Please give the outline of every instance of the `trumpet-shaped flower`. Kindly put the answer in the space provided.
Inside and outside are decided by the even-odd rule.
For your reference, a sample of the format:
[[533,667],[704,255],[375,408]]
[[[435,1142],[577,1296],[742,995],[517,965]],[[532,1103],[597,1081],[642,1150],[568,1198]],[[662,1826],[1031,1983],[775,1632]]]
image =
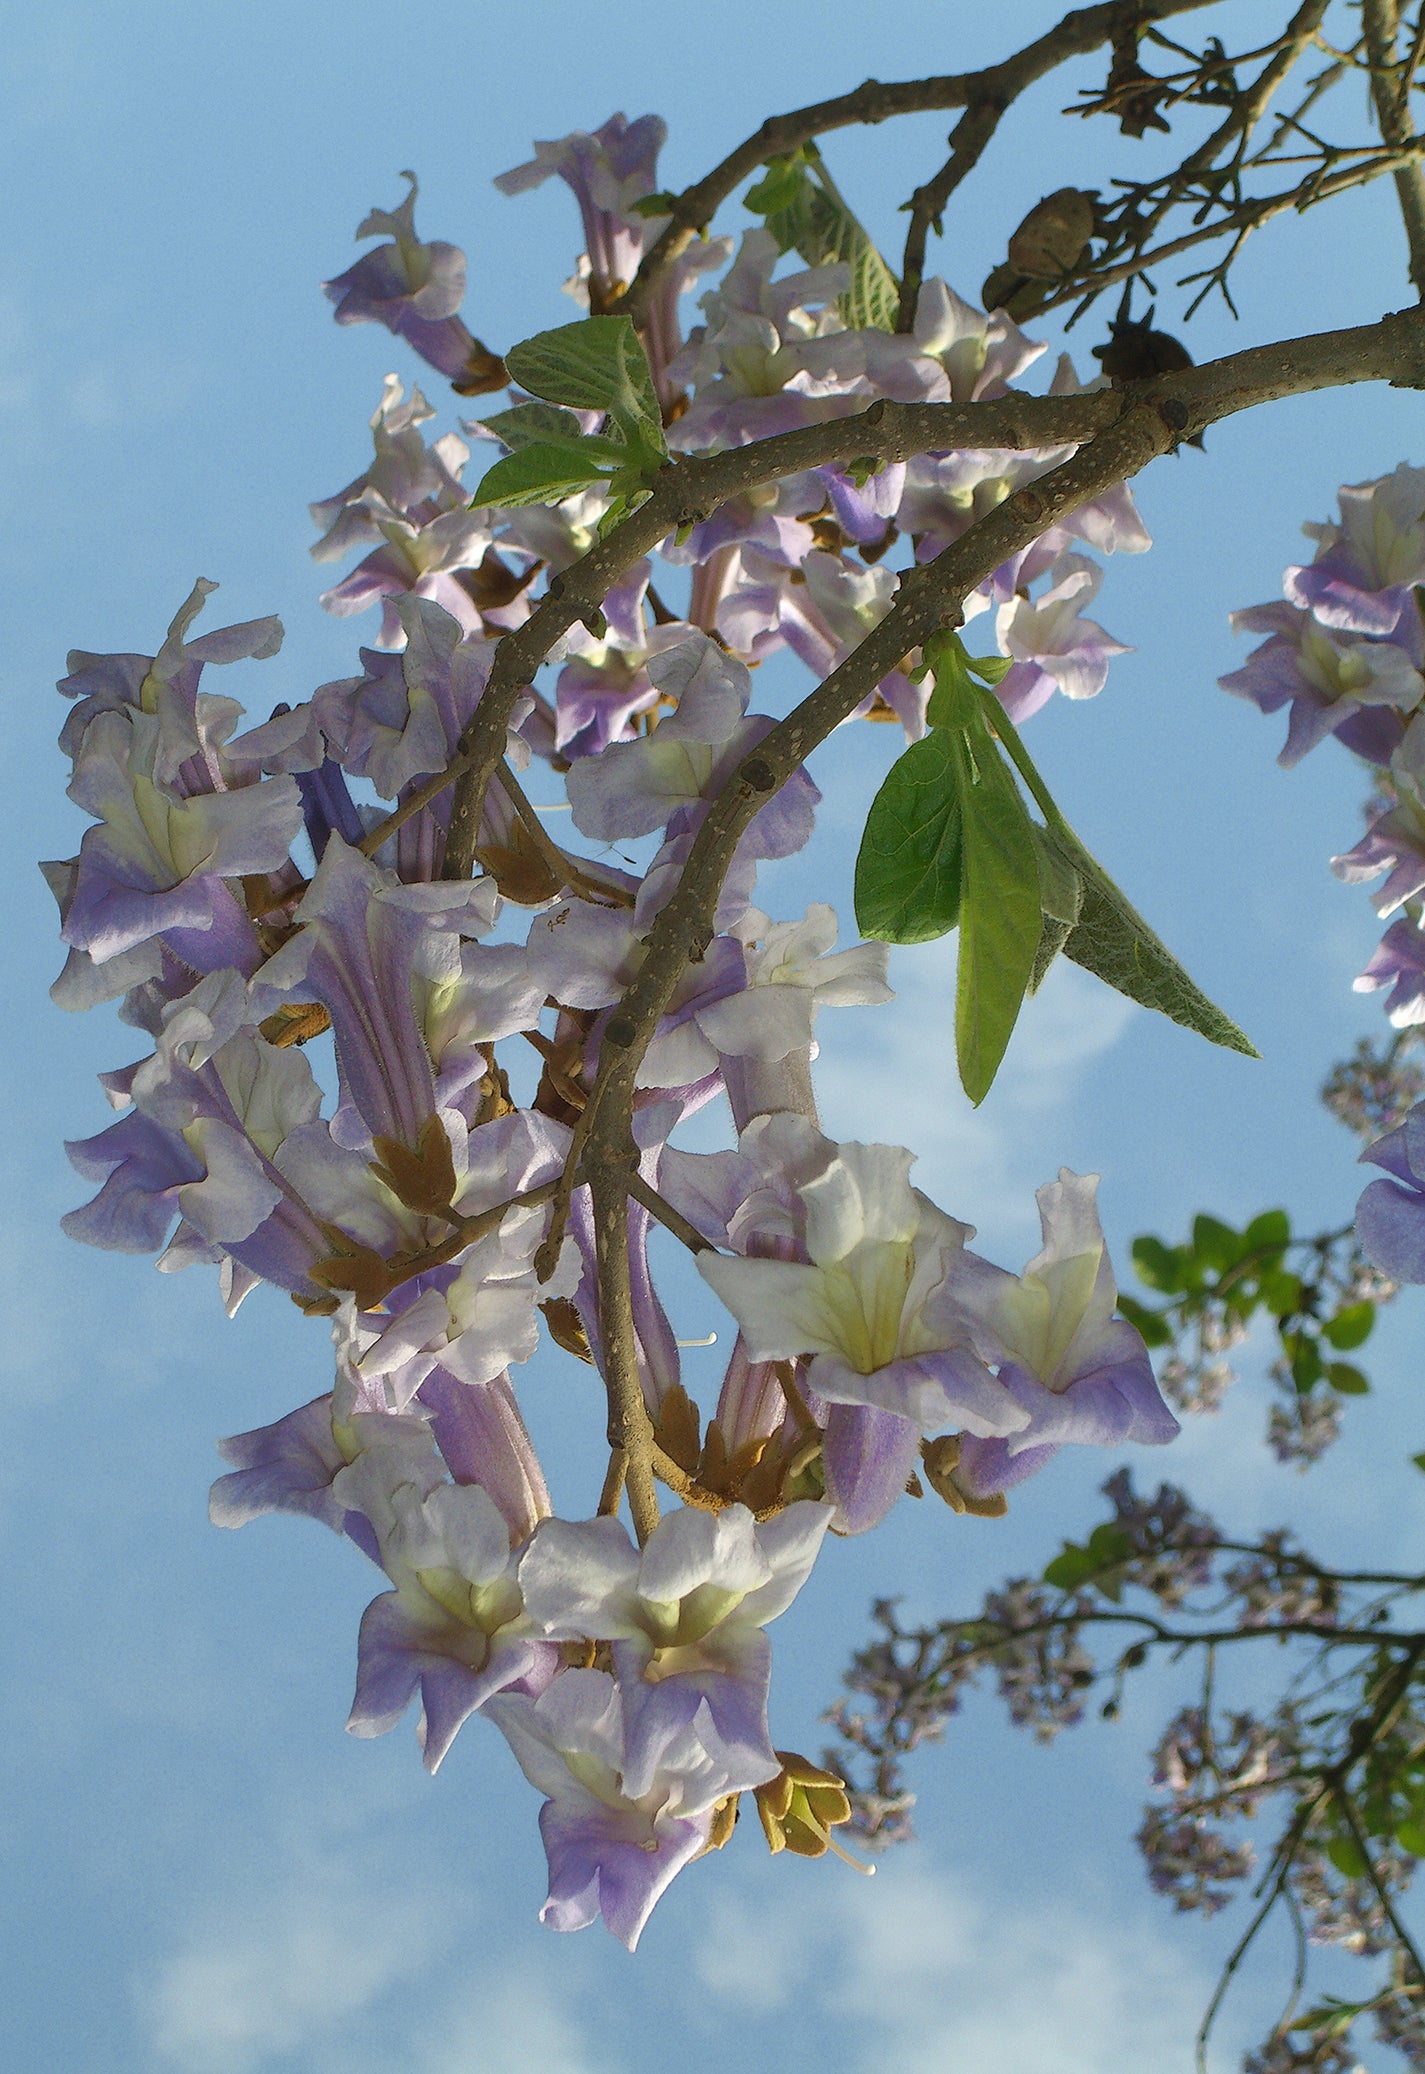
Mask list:
[[754,1360],[812,1356],[808,1381],[830,1403],[871,1405],[909,1419],[928,1435],[954,1424],[985,1436],[1013,1433],[1028,1424],[1028,1416],[975,1352],[975,1335],[961,1301],[986,1267],[963,1249],[972,1229],[948,1217],[908,1184],[912,1154],[899,1147],[853,1144],[834,1147],[822,1170],[801,1186],[808,1262],[698,1255],[697,1268],[737,1319]]
[[609,1930],[633,1951],[655,1904],[681,1868],[708,1846],[718,1769],[691,1731],[683,1735],[646,1791],[637,1795],[626,1787],[624,1704],[620,1686],[607,1672],[567,1669],[537,1698],[505,1691],[486,1702],[484,1712],[501,1729],[528,1780],[547,1797],[539,1822],[549,1867],[549,1892],[540,1919],[560,1932],[583,1929],[601,1913]]
[[761,1629],[789,1605],[810,1571],[831,1515],[827,1507],[800,1501],[759,1527],[746,1507],[733,1505],[716,1514],[685,1507],[664,1516],[640,1553],[615,1519],[542,1522],[520,1564],[520,1583],[531,1619],[551,1639],[611,1641],[623,1694],[625,1731],[624,1788],[636,1800],[652,1790],[658,1773],[692,1733],[714,1763],[699,1797],[684,1793],[690,1814],[774,1776],[778,1766],[767,1732],[766,1711],[771,1652]]
[[336,1504],[365,1516],[374,1532],[382,1563],[396,1588],[372,1601],[361,1622],[356,1693],[347,1727],[354,1735],[375,1736],[393,1727],[419,1688],[423,1706],[419,1734],[427,1768],[434,1773],[464,1720],[495,1693],[517,1684],[530,1693],[541,1691],[558,1670],[558,1651],[534,1639],[523,1613],[506,1520],[484,1488],[447,1482],[428,1431],[424,1454],[405,1433],[396,1444],[370,1443],[335,1478],[331,1491]]

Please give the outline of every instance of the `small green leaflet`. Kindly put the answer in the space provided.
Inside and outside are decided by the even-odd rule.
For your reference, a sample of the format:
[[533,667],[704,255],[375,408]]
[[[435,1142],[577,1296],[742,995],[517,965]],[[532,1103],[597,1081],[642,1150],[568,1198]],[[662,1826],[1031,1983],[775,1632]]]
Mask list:
[[1083,884],[1078,919],[1063,941],[1063,954],[1132,1000],[1156,1010],[1215,1043],[1253,1057],[1261,1056],[1243,1032],[1203,994],[1065,822],[1004,709],[987,693],[983,693],[995,730],[1046,819],[1040,842],[1055,853],[1057,862],[1077,874]]
[[504,356],[511,378],[535,396],[555,405],[607,412],[630,448],[646,448],[666,457],[659,406],[649,365],[632,321],[627,316],[597,316],[538,334],[514,347]]
[[962,837],[953,745],[948,732],[938,729],[907,749],[892,767],[870,810],[856,864],[855,903],[858,926],[864,935],[887,942],[916,943],[940,937],[956,926],[960,913]]
[[[514,347],[505,359],[512,378],[542,400],[492,415],[483,422],[513,451],[489,469],[474,492],[474,504],[510,507],[554,503],[595,483],[608,484],[615,497],[608,521],[613,521],[648,489],[649,479],[668,459],[650,368],[632,322],[627,317],[593,317],[540,334]],[[573,410],[601,410],[607,422],[603,434],[583,434]]]
[[[929,737],[908,749],[893,767],[872,806],[857,859],[855,886],[857,922],[866,935],[901,944],[927,941],[959,926],[955,1044],[961,1080],[973,1102],[982,1101],[998,1069],[1026,993],[1036,990],[1059,951],[1121,992],[1226,1047],[1257,1057],[1249,1039],[1196,986],[1069,828],[989,684],[1003,674],[1003,658],[970,658],[956,634],[944,634],[924,644],[935,685],[927,707]],[[1031,820],[1015,772],[1044,814],[1045,826]]]
[[474,492],[474,506],[520,507],[555,503],[595,483],[607,483],[610,475],[595,454],[584,455],[574,446],[535,443],[521,447],[489,468]]
[[955,644],[945,643],[932,656],[937,681],[931,704],[932,732],[898,759],[873,805],[856,864],[857,922],[866,933],[891,941],[926,941],[959,925],[955,1024],[957,1061],[962,1084],[975,1104],[988,1092],[1005,1051],[1032,972],[1042,930],[1038,867],[1032,825],[1014,777],[1002,759]]
[[1036,852],[1043,925],[1028,988],[1031,995],[1036,992],[1078,921],[1082,906],[1083,882],[1080,876],[1046,840],[1044,830],[1031,823]]
[[512,452],[535,443],[578,445],[584,437],[578,418],[569,410],[548,403],[530,402],[483,417],[479,422]]
[[850,285],[838,302],[839,313],[849,328],[894,331],[899,307],[898,281],[835,185],[814,143],[790,155],[769,161],[765,173],[744,198],[747,209],[764,217],[782,252],[794,250],[812,267],[841,262],[850,268]]

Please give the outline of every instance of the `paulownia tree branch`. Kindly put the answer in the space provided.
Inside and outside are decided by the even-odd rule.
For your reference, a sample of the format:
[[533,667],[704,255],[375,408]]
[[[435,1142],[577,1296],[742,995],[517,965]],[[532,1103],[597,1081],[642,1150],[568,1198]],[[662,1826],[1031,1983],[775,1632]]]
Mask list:
[[[1382,138],[1387,144],[1403,150],[1412,138],[1408,96],[1401,94],[1398,56],[1399,0],[1362,0],[1362,17],[1371,71],[1371,88]],[[1394,180],[1409,251],[1409,274],[1419,296],[1425,302],[1425,176],[1417,158],[1396,168]]]
[[707,174],[674,199],[668,225],[644,257],[629,291],[614,307],[642,324],[658,282],[737,185],[772,157],[789,153],[819,135],[858,124],[877,124],[893,116],[946,109],[1004,107],[1067,60],[1111,43],[1116,33],[1199,9],[1211,0],[1102,0],[1102,4],[1076,9],[1014,56],[978,71],[893,83],[870,80],[851,92],[771,118]]
[[[711,803],[692,845],[679,885],[654,922],[641,968],[606,1025],[596,1081],[575,1130],[567,1172],[609,1178],[628,1159],[629,1123],[637,1069],[687,964],[701,958],[713,934],[718,897],[738,842],[757,810],[899,662],[940,626],[957,624],[963,598],[998,566],[1057,521],[1175,446],[1183,436],[1222,418],[1280,397],[1367,380],[1425,388],[1425,319],[1412,309],[1367,325],[1259,347],[1146,384],[1120,397],[1120,416],[1054,471],[1009,498],[931,561],[902,573],[893,609],[840,666],[763,739]],[[552,1262],[569,1193],[557,1202],[543,1260]]]
[[485,789],[505,754],[508,713],[555,643],[575,622],[593,620],[608,592],[630,566],[682,525],[699,522],[724,502],[746,491],[820,465],[863,457],[884,462],[907,459],[924,451],[975,448],[1021,449],[1081,442],[1113,420],[1120,408],[1116,398],[1097,393],[1078,396],[1036,397],[1013,395],[991,403],[911,405],[879,399],[864,411],[722,452],[673,462],[661,472],[650,497],[598,544],[554,581],[525,624],[501,637],[485,692],[451,763],[408,796],[360,845],[372,855],[396,829],[458,780],[447,844],[446,877],[466,877],[471,870]]

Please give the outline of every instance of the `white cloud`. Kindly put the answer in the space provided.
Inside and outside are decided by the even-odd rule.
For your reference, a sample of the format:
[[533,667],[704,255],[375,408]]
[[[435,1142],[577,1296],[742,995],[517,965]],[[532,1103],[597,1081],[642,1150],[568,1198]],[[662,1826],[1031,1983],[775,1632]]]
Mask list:
[[898,999],[884,1009],[823,1016],[819,1030],[825,1046],[815,1072],[824,1127],[831,1136],[906,1144],[919,1155],[915,1182],[953,1213],[992,1233],[1038,1244],[1033,1190],[1057,1172],[1052,1132],[1046,1133],[1046,1117],[1071,1094],[1078,1076],[1118,1040],[1137,1008],[1079,968],[1059,960],[1036,996],[1026,1002],[992,1093],[981,1109],[973,1109],[959,1087],[954,1058],[955,951],[952,939],[894,955],[890,974]]
[[[591,2057],[579,2024],[545,1979],[525,1968],[514,1972],[503,1970],[497,1982],[462,1998],[464,2007],[437,2045],[415,2062],[420,2074],[608,2074],[612,2064],[602,2056]],[[568,2001],[581,1999],[571,1992]]]
[[1184,2066],[1211,1983],[1185,1965],[1160,1935],[1054,1895],[1028,1905],[980,1895],[921,1860],[884,1863],[874,1885],[837,1883],[813,1909],[774,1906],[745,1894],[717,1902],[697,1961],[703,1985],[719,2002],[765,2018],[779,2007],[820,2005],[840,2020],[843,2074],[960,2074],[968,2068],[994,2074],[1139,2074],[1142,2069]]
[[437,1896],[393,1895],[383,1880],[379,1908],[372,1908],[372,1871],[328,1866],[307,1870],[280,1891],[210,1915],[176,1954],[162,1963],[140,1999],[154,2051],[163,2062],[185,2074],[251,2074],[321,2045],[363,2013],[390,1988],[428,1970],[450,1937]]

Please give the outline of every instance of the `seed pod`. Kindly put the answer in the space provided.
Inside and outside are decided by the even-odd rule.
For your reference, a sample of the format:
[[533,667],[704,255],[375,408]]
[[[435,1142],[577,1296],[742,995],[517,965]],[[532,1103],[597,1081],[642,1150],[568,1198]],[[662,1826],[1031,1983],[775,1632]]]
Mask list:
[[1122,386],[1165,373],[1180,371],[1194,364],[1191,356],[1180,342],[1171,336],[1152,329],[1151,317],[1143,320],[1120,319],[1111,324],[1109,343],[1091,349],[1114,386]]
[[1033,207],[1010,238],[1007,253],[1009,265],[1021,275],[1037,280],[1056,281],[1079,263],[1093,235],[1095,224],[1095,195],[1068,186],[1047,196]]

